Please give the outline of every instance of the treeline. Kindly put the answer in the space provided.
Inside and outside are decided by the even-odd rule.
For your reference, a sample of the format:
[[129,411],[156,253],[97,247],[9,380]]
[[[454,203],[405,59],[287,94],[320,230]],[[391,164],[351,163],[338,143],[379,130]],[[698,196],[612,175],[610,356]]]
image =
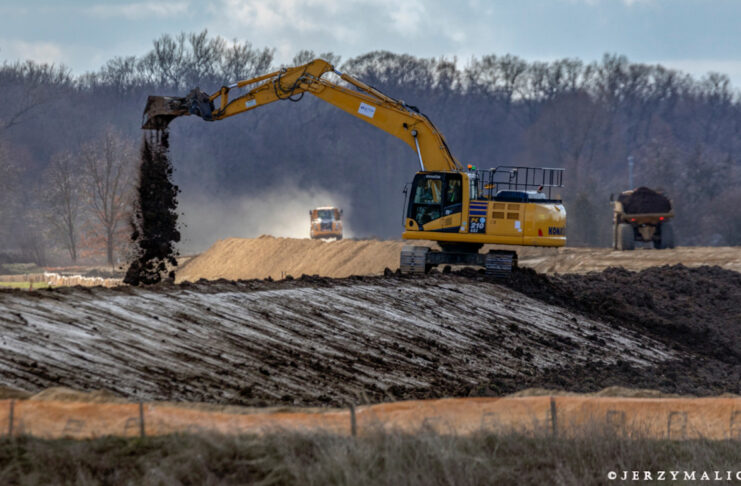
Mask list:
[[[567,168],[565,198],[569,213],[568,238],[573,245],[607,245],[611,242],[609,195],[628,188],[627,156],[635,157],[634,184],[663,189],[675,203],[677,241],[683,245],[741,244],[740,183],[741,104],[726,75],[711,73],[699,79],[661,66],[631,63],[623,56],[607,55],[598,63],[567,59],[550,62],[527,62],[512,55],[489,55],[460,64],[448,59],[426,59],[384,52],[371,52],[343,62],[334,54],[300,51],[291,64],[305,63],[315,57],[327,58],[338,67],[394,97],[419,107],[443,132],[454,154],[463,162],[485,168],[511,164]],[[95,258],[114,262],[126,259],[126,227],[139,154],[141,113],[148,94],[181,96],[194,87],[211,92],[226,84],[277,69],[272,50],[214,37],[205,32],[159,37],[146,55],[114,58],[97,72],[74,76],[64,68],[33,63],[4,63],[0,69],[0,250],[8,258],[48,263]],[[405,144],[307,95],[299,103],[280,102],[232,119],[210,124],[190,116],[172,124],[171,149],[182,201],[205,196],[214,202],[276,195],[286,201],[305,191],[325,191],[352,202],[345,210],[347,223],[358,236],[398,237],[401,231],[402,189],[418,167],[415,155]]]

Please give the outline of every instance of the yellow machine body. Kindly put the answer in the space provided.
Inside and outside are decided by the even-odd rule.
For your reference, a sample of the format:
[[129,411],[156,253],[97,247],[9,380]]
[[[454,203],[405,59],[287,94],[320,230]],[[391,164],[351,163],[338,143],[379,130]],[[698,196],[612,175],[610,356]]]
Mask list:
[[[560,200],[546,199],[543,193],[523,191],[504,191],[508,196],[498,196],[495,190],[479,191],[477,181],[480,171],[460,172],[417,172],[408,203],[403,238],[411,240],[431,240],[446,243],[457,243],[474,245],[491,244],[555,247],[565,246],[566,241],[566,211]],[[539,195],[542,199],[530,201]],[[518,196],[521,200],[514,200],[513,196]]]
[[335,207],[320,207],[310,211],[310,237],[313,239],[329,239],[334,238],[340,240],[343,236],[343,228],[341,220],[342,211]]

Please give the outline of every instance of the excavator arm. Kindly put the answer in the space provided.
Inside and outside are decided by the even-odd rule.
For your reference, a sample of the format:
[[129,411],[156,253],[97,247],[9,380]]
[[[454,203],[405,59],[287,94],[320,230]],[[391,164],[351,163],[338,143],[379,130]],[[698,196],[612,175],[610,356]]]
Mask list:
[[[441,171],[462,170],[462,166],[451,153],[442,135],[427,117],[414,107],[392,98],[348,75],[335,70],[333,66],[324,60],[318,59],[301,66],[286,68],[264,75],[225,86],[211,95],[194,88],[185,98],[150,96],[145,107],[142,129],[164,129],[176,117],[194,114],[208,121],[219,120],[246,112],[279,100],[299,101],[306,92],[404,141],[417,153],[422,171]],[[322,78],[327,72],[332,72],[356,89],[349,88]],[[247,91],[235,96],[233,92],[237,89],[247,89]]]

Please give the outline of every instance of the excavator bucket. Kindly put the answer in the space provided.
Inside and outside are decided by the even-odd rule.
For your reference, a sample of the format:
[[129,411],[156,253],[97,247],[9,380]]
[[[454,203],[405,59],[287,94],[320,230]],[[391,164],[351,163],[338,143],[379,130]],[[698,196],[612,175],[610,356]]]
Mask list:
[[214,106],[208,94],[201,91],[196,87],[184,98],[160,96],[149,96],[144,111],[143,116],[142,129],[160,130],[164,130],[174,118],[181,116],[194,114],[201,117],[205,120],[210,121],[214,120],[212,114]]

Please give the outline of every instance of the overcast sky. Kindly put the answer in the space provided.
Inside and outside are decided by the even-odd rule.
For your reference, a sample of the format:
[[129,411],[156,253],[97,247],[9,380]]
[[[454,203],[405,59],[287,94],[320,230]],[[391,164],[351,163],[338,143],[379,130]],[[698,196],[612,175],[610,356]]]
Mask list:
[[151,49],[152,41],[163,33],[194,32],[207,28],[211,34],[251,42],[254,47],[275,47],[277,62],[289,62],[297,50],[332,51],[344,59],[376,49],[425,57],[456,56],[462,65],[473,56],[512,53],[530,61],[574,57],[589,61],[600,59],[605,52],[623,54],[633,61],[661,63],[699,76],[711,70],[728,74],[736,87],[741,87],[741,0],[338,0],[168,0],[162,1],[0,0],[0,60],[28,59],[64,64],[77,73],[97,69],[113,56],[140,55]]

